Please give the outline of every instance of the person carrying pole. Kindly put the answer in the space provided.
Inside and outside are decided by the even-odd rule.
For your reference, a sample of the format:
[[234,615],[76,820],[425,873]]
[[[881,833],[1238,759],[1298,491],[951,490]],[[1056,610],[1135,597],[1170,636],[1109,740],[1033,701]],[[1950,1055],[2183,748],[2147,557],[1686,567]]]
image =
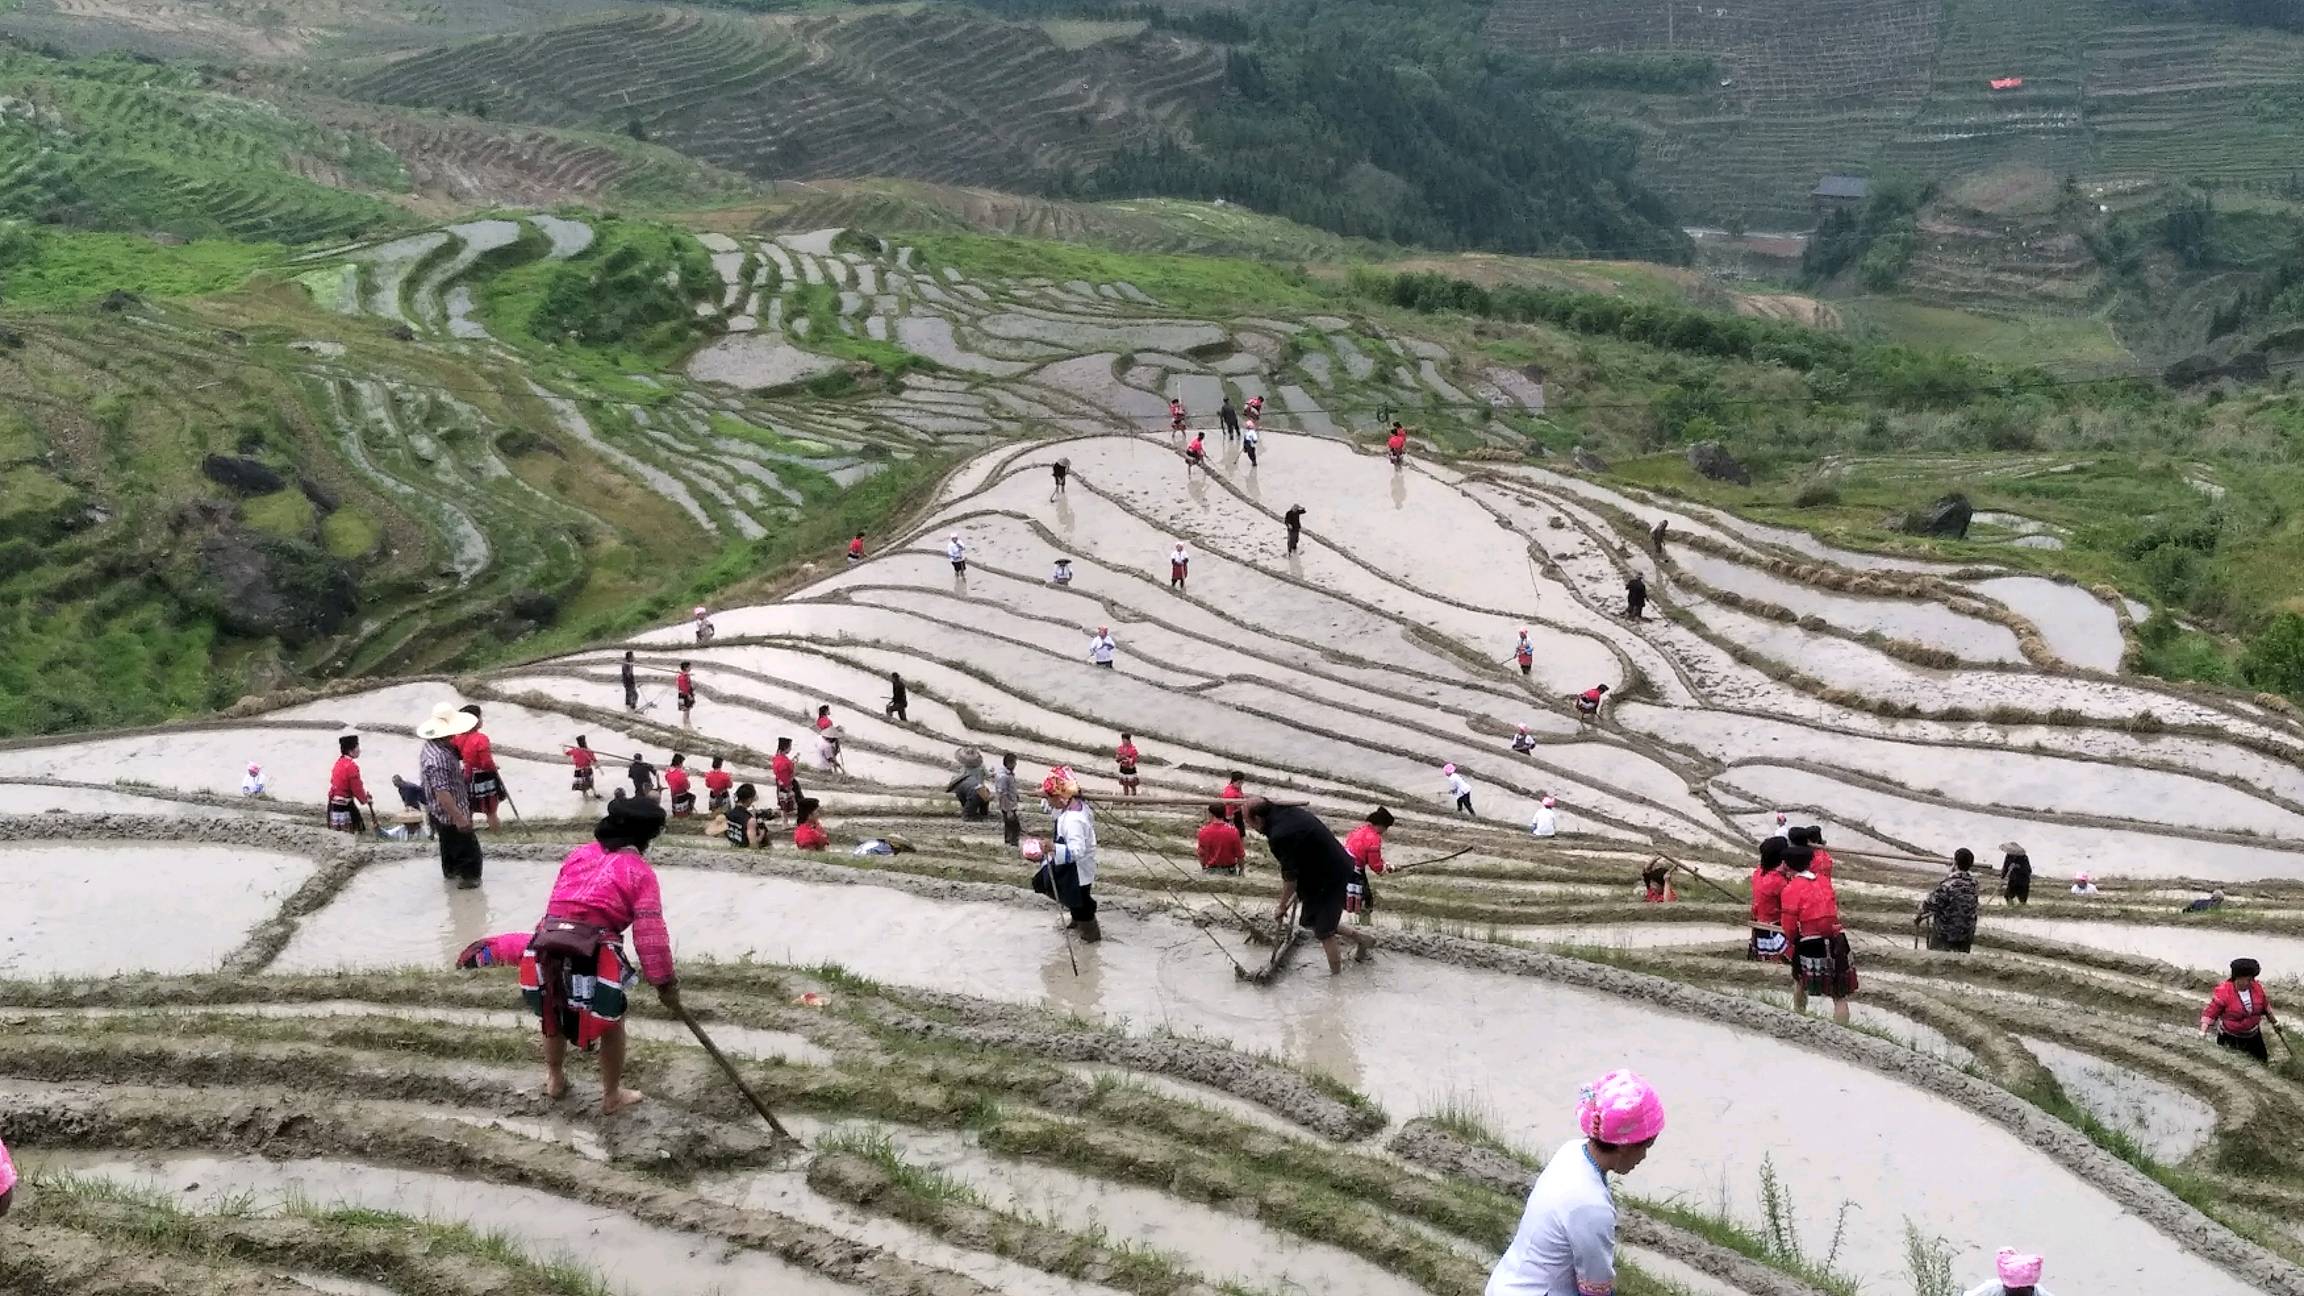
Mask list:
[[1786,851],[1786,867],[1791,874],[1782,893],[1780,913],[1783,932],[1793,960],[1794,1010],[1804,1012],[1811,994],[1831,997],[1834,1022],[1845,1026],[1849,1020],[1849,1001],[1861,986],[1831,880],[1812,872],[1813,848],[1793,846]]
[[1096,833],[1093,810],[1082,795],[1077,779],[1068,767],[1053,767],[1041,786],[1044,797],[1056,811],[1054,829],[1045,860],[1041,861],[1031,883],[1034,892],[1054,898],[1068,913],[1066,927],[1074,931],[1083,943],[1098,943],[1101,937],[1093,888],[1096,876]]
[[658,775],[655,767],[647,761],[642,753],[635,752],[628,766],[627,774],[631,784],[632,797],[653,801],[658,799]]
[[585,799],[595,799],[599,796],[595,788],[596,778],[597,755],[588,745],[587,735],[577,735],[574,746],[564,749],[572,764],[571,790],[579,793]]
[[686,754],[674,752],[664,773],[665,786],[669,797],[672,817],[684,818],[691,817],[694,813],[696,798],[691,788],[691,776],[685,766]]
[[1749,962],[1780,962],[1788,958],[1788,947],[1781,923],[1782,894],[1790,876],[1784,866],[1790,843],[1784,836],[1773,836],[1760,842],[1758,864],[1751,876],[1750,933],[1747,956]]
[[1523,628],[1518,631],[1518,638],[1512,653],[1512,660],[1515,661],[1524,677],[1532,675],[1534,649],[1529,630]]
[[1274,912],[1275,922],[1286,922],[1291,900],[1299,902],[1297,922],[1320,943],[1333,976],[1342,972],[1341,941],[1350,940],[1355,946],[1355,961],[1367,961],[1373,946],[1372,938],[1341,927],[1351,880],[1355,872],[1354,860],[1330,830],[1315,814],[1301,806],[1278,806],[1260,796],[1248,801],[1243,812],[1248,826],[1263,834],[1282,875],[1283,888]]
[[[373,799],[365,788],[359,769],[360,741],[357,735],[346,734],[339,737],[339,756],[332,769],[327,802],[327,821],[329,829],[355,834],[363,833],[376,823]],[[367,808],[367,818],[364,823],[359,807],[363,803]]]
[[1535,1179],[1513,1239],[1489,1276],[1482,1296],[1612,1296],[1616,1288],[1616,1204],[1606,1176],[1629,1174],[1642,1164],[1665,1125],[1665,1112],[1659,1096],[1643,1078],[1628,1070],[1614,1070],[1581,1089],[1575,1115],[1580,1137],[1558,1148]]
[[[657,877],[643,853],[666,826],[665,811],[653,802],[618,798],[594,828],[594,840],[565,856],[542,918],[520,963],[523,1002],[539,1017],[545,1041],[546,1096],[556,1100],[570,1092],[564,1064],[571,1040],[580,1051],[599,1050],[603,1115],[610,1115],[644,1101],[645,1094],[621,1087],[626,1058],[625,1014],[630,993],[644,977],[667,1008],[679,1012],[679,994]],[[620,939],[628,928],[640,956],[638,975]]]
[[2256,959],[2241,957],[2230,963],[2230,978],[2217,986],[2199,1020],[2202,1037],[2213,1035],[2218,1044],[2269,1064],[2271,1058],[2261,1027],[2268,1022],[2277,1026],[2278,1021],[2260,980],[2261,968]]

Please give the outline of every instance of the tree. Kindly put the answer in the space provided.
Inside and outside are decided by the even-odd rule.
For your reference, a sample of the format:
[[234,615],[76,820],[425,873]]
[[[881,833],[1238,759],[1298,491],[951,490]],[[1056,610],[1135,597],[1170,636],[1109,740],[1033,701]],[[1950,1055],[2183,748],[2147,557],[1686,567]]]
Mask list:
[[2284,611],[2263,631],[2250,640],[2241,660],[2242,676],[2256,689],[2293,696],[2304,696],[2304,615]]

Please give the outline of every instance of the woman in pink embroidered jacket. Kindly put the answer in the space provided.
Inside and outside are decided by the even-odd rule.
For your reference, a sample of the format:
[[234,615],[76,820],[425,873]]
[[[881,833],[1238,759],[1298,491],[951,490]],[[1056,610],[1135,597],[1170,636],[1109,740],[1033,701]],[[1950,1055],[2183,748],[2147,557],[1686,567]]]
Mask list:
[[[643,1101],[644,1094],[621,1087],[627,1041],[622,1022],[629,993],[643,976],[666,1006],[677,1011],[679,1003],[669,935],[663,919],[658,879],[641,852],[665,827],[664,809],[652,801],[618,798],[595,829],[595,841],[573,850],[563,861],[543,919],[521,960],[521,991],[530,1010],[539,1013],[546,1042],[547,1096],[557,1099],[569,1091],[564,1065],[570,1039],[581,1049],[599,1048],[604,1115]],[[638,976],[619,938],[628,929],[639,955]]]

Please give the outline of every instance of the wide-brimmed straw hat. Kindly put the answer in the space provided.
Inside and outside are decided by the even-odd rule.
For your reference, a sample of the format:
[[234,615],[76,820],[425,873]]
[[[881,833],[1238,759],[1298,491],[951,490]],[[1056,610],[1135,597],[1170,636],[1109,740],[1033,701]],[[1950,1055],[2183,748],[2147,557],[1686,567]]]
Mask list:
[[416,726],[415,733],[419,739],[434,740],[455,736],[470,732],[480,727],[480,718],[458,709],[458,704],[451,702],[440,702],[433,707],[428,718]]
[[2000,844],[1999,849],[2003,852],[2009,854],[2023,854],[2027,853],[2019,843],[2012,840]]

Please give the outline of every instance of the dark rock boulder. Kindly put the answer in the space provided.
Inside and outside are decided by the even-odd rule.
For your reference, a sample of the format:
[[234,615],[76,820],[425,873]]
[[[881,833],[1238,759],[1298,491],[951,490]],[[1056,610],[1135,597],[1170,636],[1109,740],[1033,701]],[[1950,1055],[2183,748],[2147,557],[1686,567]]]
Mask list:
[[531,591],[517,595],[510,601],[509,611],[515,619],[539,626],[549,624],[557,614],[559,606],[558,599],[546,593]]
[[1709,479],[1750,486],[1751,478],[1748,469],[1737,460],[1717,441],[1703,441],[1691,445],[1686,454],[1692,470]]
[[1579,444],[1572,452],[1571,459],[1578,469],[1591,473],[1607,473],[1610,469],[1609,463],[1597,455]]
[[117,289],[110,292],[99,301],[99,309],[107,313],[119,313],[140,304],[142,299],[133,293]]
[[195,577],[200,597],[227,631],[250,637],[275,637],[294,647],[343,629],[357,611],[357,590],[348,568],[308,542],[228,526],[201,539]]
[[334,512],[341,506],[341,499],[335,492],[308,475],[298,475],[297,486],[321,516],[325,516]]
[[1924,508],[1907,515],[1902,525],[1903,530],[1911,534],[1963,539],[1967,536],[1973,515],[1973,507],[1964,495],[1952,492]]
[[287,481],[281,474],[260,461],[248,457],[209,454],[202,461],[202,473],[212,481],[246,495],[270,494],[285,488]]

